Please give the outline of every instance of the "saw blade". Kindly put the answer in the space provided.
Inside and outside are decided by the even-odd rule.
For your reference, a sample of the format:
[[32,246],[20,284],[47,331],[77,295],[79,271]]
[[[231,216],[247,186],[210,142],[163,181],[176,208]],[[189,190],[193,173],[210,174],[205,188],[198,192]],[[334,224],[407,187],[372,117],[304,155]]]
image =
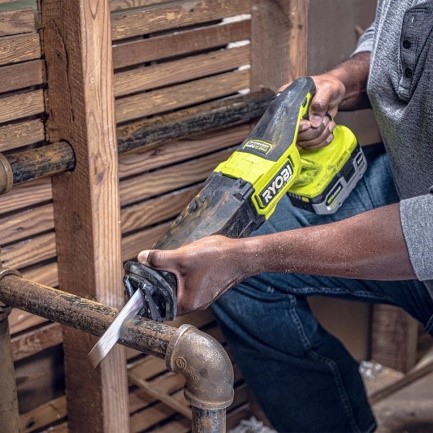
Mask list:
[[101,361],[106,357],[119,339],[121,329],[126,320],[133,316],[137,315],[139,311],[143,308],[144,304],[143,296],[141,290],[137,290],[121,310],[108,328],[88,354],[88,356],[94,368],[96,368]]

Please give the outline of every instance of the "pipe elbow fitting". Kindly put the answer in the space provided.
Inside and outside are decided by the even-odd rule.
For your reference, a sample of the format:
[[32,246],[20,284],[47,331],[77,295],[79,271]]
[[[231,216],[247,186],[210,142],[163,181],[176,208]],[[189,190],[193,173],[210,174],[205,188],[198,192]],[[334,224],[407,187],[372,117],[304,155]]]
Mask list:
[[217,340],[191,325],[181,325],[169,344],[166,356],[166,364],[169,369],[184,376],[186,380],[185,389],[185,398],[195,407],[205,410],[214,410],[225,409],[232,403],[234,395],[234,376],[232,364],[226,352]]

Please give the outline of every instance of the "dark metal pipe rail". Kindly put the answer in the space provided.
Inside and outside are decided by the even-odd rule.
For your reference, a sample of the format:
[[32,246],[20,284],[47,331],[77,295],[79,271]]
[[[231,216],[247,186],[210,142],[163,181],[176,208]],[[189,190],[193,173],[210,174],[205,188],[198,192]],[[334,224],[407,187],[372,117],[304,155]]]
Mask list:
[[[191,134],[248,122],[259,117],[264,112],[275,94],[270,90],[266,89],[261,91],[204,104],[165,115],[157,116],[123,126],[117,128],[118,153],[125,153],[146,146],[153,146],[165,141],[185,137]],[[73,170],[76,163],[72,146],[64,140],[35,149],[10,153],[6,155],[0,154],[0,194],[6,193],[15,185],[43,177],[51,176],[61,172]]]
[[[233,385],[234,381],[232,364],[222,346],[214,339],[190,325],[184,325],[179,328],[137,317],[125,324],[119,343],[140,351],[166,360],[167,368],[184,376],[186,380],[185,389],[185,396],[193,408],[193,433],[225,433],[225,420],[226,408],[233,402]],[[54,321],[100,337],[119,311],[114,308],[74,295],[29,281],[0,268],[0,302],[10,307],[15,307]],[[13,422],[10,417],[15,417],[13,412],[3,414],[4,420],[0,419],[0,423]],[[0,408],[5,399],[12,399],[5,394],[0,400]],[[6,373],[3,368],[0,372],[0,378]],[[8,348],[0,347],[1,352]]]

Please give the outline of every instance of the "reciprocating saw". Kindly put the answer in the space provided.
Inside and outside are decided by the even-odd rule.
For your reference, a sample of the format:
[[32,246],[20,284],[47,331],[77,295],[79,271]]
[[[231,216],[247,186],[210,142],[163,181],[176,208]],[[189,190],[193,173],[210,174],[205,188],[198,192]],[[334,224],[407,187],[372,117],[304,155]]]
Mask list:
[[[227,160],[218,165],[206,181],[202,189],[179,216],[166,233],[155,245],[154,249],[172,249],[209,235],[220,234],[235,238],[246,237],[271,216],[281,198],[287,194],[293,205],[320,214],[332,214],[338,209],[356,185],[366,169],[366,160],[354,134],[346,127],[339,125],[334,128],[332,142],[327,146],[311,150],[300,150],[296,144],[300,120],[308,116],[309,104],[315,92],[315,82],[308,76],[296,80],[282,92],[276,95],[252,131],[239,147]],[[136,313],[158,321],[173,320],[176,316],[176,277],[168,272],[154,270],[131,260],[125,264],[124,285],[132,306],[129,315],[125,314],[122,320]]]

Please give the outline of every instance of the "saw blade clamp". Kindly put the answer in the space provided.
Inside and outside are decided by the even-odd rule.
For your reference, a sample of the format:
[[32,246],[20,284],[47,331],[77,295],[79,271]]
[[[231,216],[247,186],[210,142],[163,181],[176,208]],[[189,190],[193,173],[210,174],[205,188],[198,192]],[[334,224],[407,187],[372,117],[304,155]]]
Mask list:
[[156,321],[160,322],[173,320],[176,316],[177,311],[176,296],[176,279],[174,275],[167,272],[157,271],[138,262],[128,261],[125,265],[125,275],[123,280],[126,293],[129,299],[137,290],[141,290],[144,300],[144,307],[140,310],[139,315],[150,319]]

